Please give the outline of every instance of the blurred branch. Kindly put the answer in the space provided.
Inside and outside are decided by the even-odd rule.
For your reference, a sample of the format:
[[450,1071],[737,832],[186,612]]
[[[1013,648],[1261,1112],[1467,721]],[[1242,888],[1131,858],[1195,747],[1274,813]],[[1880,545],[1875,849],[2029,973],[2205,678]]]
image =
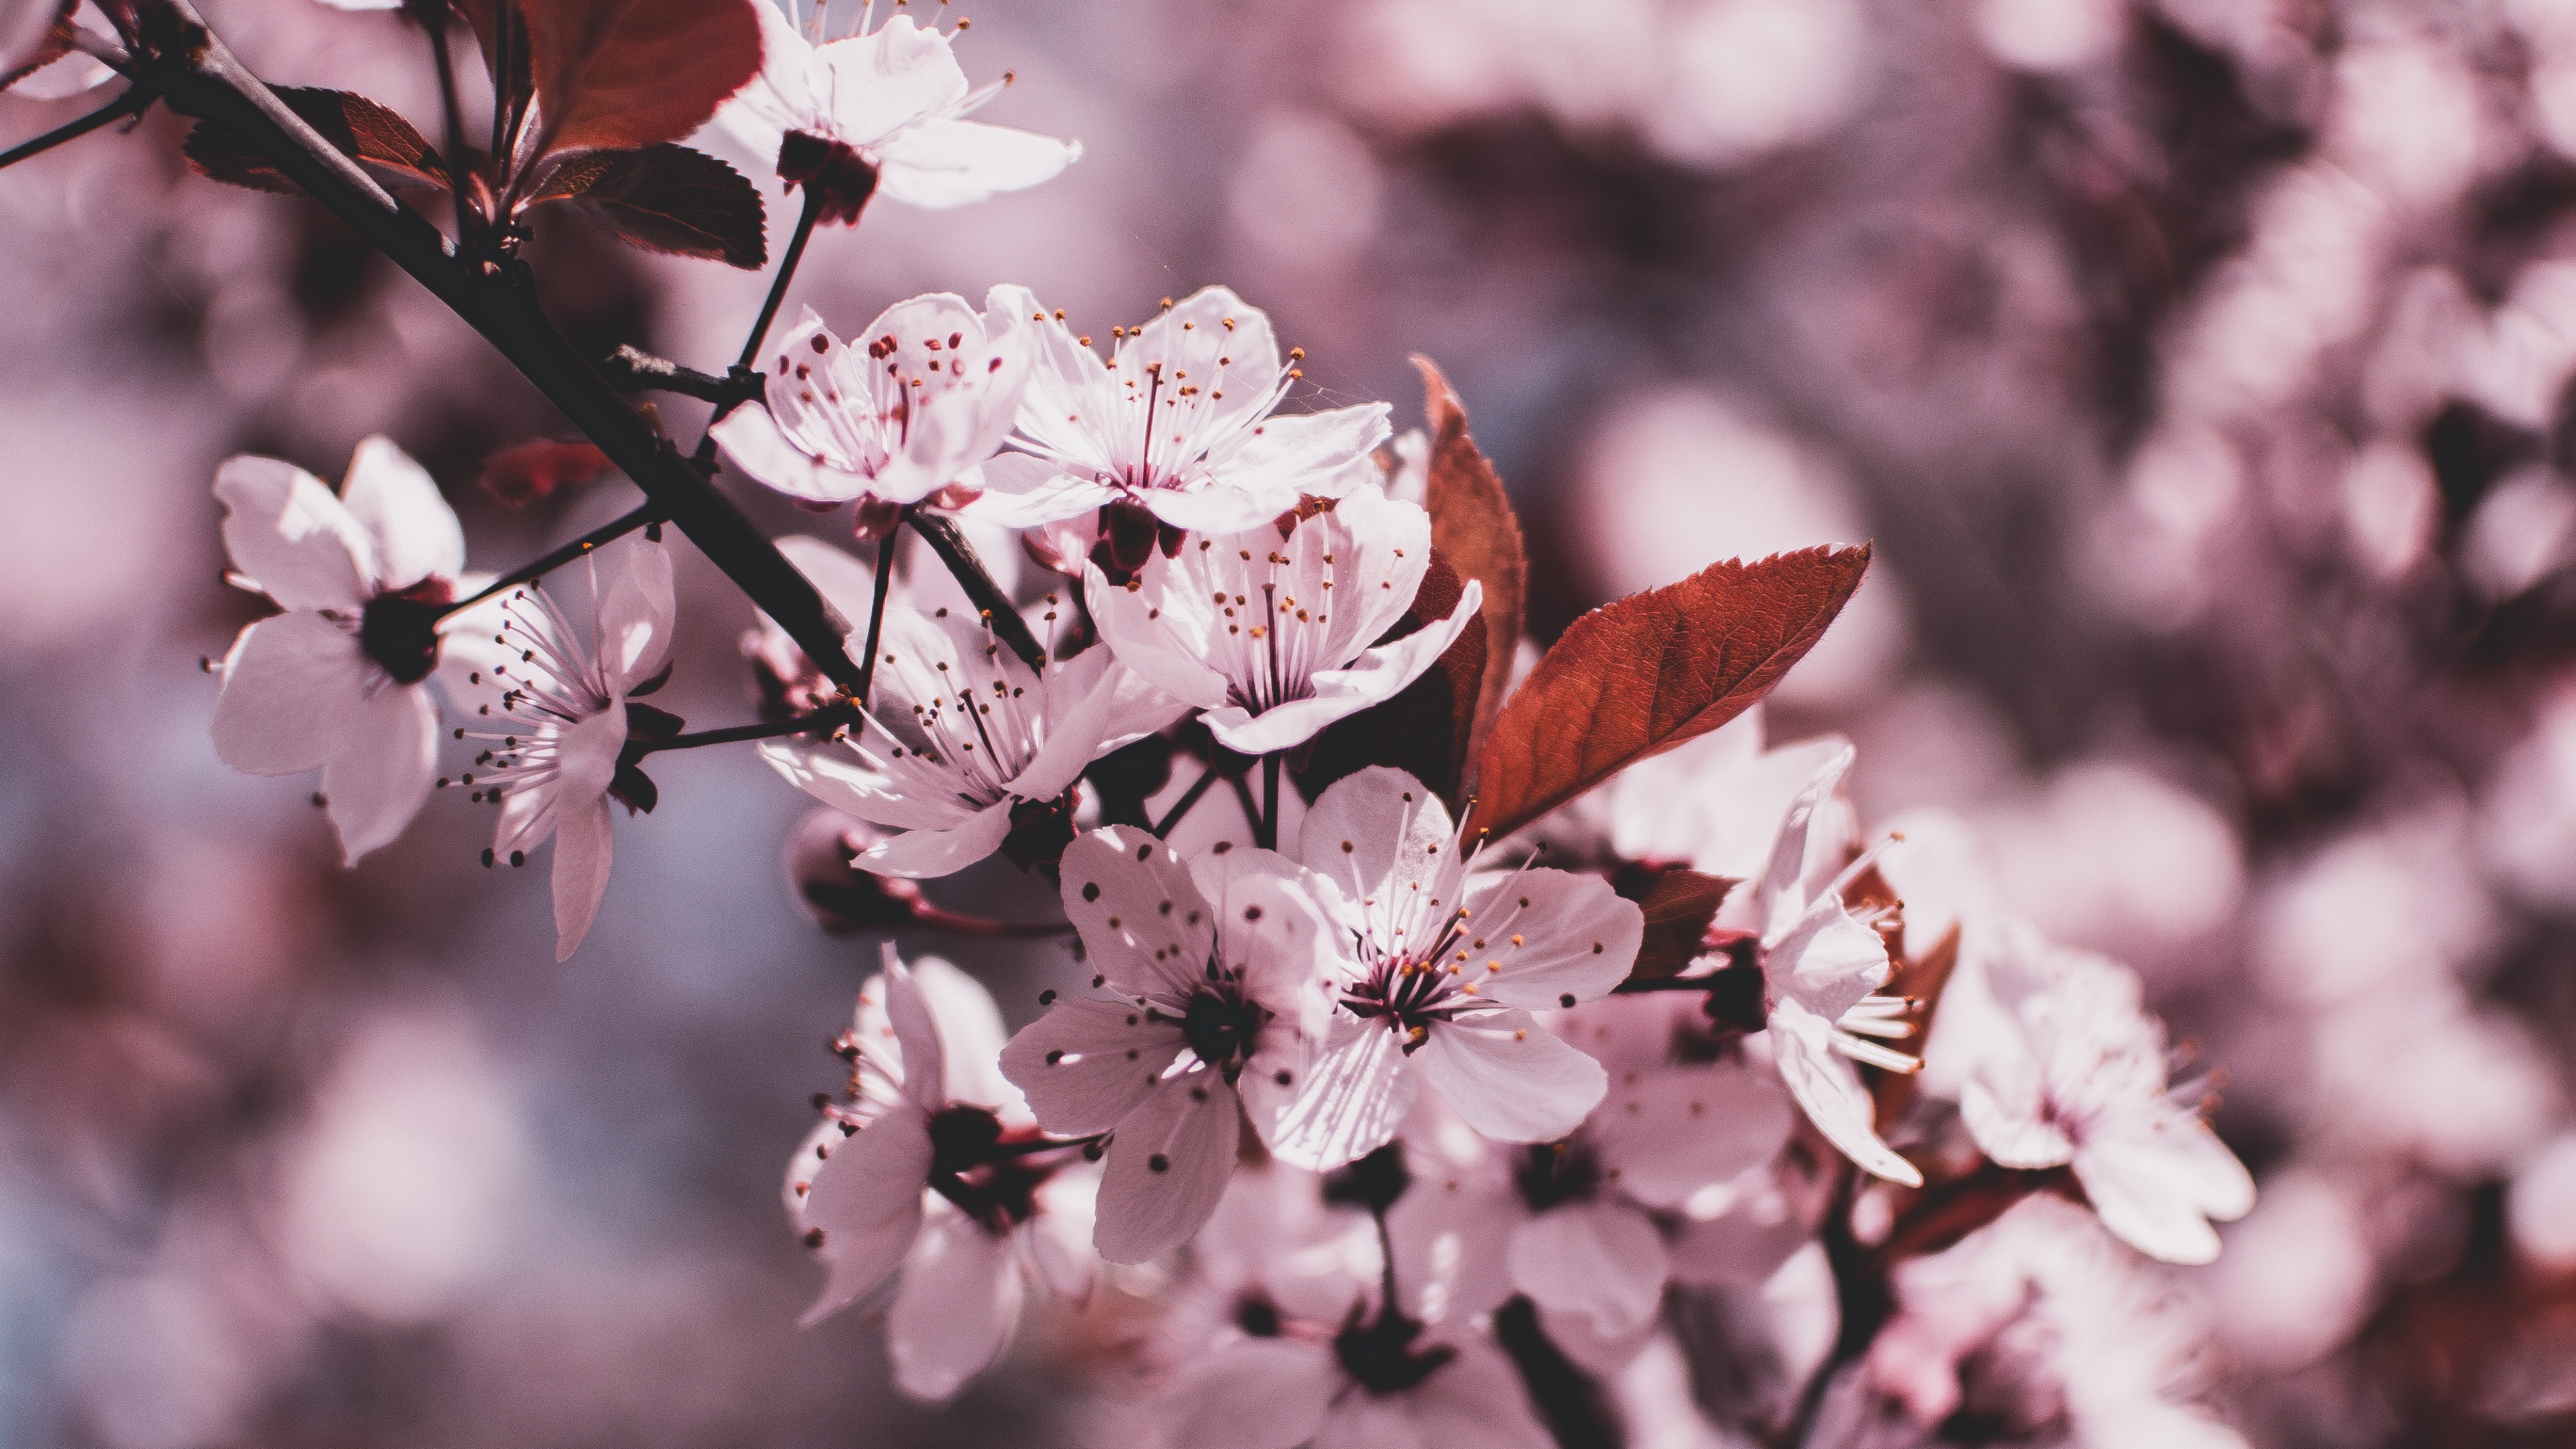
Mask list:
[[0,170],[13,165],[129,116],[140,116],[157,96],[157,91],[148,83],[138,82],[108,105],[0,154]]
[[846,623],[729,498],[673,447],[555,327],[541,308],[526,267],[513,261],[460,262],[436,226],[409,210],[290,110],[222,44],[187,0],[149,0],[140,17],[148,52],[134,58],[141,86],[157,86],[173,110],[221,125],[244,141],[403,268],[483,336],[637,484],[660,511],[785,631],[833,682],[854,689],[861,671],[844,646]]

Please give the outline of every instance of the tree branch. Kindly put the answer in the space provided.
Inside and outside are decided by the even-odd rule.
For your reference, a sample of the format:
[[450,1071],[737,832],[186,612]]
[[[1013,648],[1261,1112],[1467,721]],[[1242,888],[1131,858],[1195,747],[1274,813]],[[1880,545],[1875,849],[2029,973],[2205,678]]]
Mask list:
[[223,125],[404,269],[483,336],[639,486],[658,509],[785,631],[833,682],[854,689],[861,673],[843,644],[849,626],[737,506],[657,432],[557,329],[541,309],[524,266],[486,261],[469,268],[455,259],[439,229],[406,208],[292,112],[221,43],[187,0],[152,0],[141,16],[152,54],[135,62],[175,111]]
[[982,565],[970,542],[954,520],[916,508],[907,508],[903,517],[937,554],[991,626],[996,636],[1034,670],[1044,670],[1046,655],[1015,606]]

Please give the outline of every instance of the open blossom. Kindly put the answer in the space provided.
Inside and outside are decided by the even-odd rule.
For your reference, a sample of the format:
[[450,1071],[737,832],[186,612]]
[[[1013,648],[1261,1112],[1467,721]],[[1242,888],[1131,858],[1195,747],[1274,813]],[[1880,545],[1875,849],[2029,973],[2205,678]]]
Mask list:
[[611,791],[628,734],[627,699],[661,673],[675,622],[671,562],[663,544],[638,538],[612,546],[606,566],[591,555],[592,606],[587,636],[546,591],[533,585],[514,590],[503,600],[497,634],[458,638],[457,653],[477,664],[475,685],[486,697],[478,729],[458,733],[486,741],[503,804],[490,856],[518,865],[550,836],[555,840],[551,879],[559,961],[568,958],[589,931],[606,890],[612,862]]
[[1095,981],[1123,999],[1066,998],[1014,1038],[1002,1055],[1002,1070],[1025,1092],[1042,1125],[1061,1133],[1114,1133],[1102,1185],[1096,1245],[1113,1262],[1140,1262],[1189,1238],[1216,1208],[1236,1164],[1244,1117],[1267,1142],[1303,1088],[1315,1033],[1326,1005],[1320,991],[1329,925],[1310,898],[1303,871],[1273,852],[1247,849],[1213,853],[1188,863],[1149,833],[1122,825],[1081,835],[1064,851],[1061,872],[1065,910],[1080,932]]
[[[211,729],[217,754],[236,769],[272,776],[323,768],[322,792],[348,864],[392,840],[407,826],[431,790],[436,758],[436,708],[425,685],[439,665],[442,635],[469,616],[445,614],[465,559],[462,530],[428,474],[384,437],[371,437],[359,444],[339,496],[311,475],[280,460],[245,456],[228,460],[218,471],[213,492],[228,510],[222,528],[235,583],[269,596],[287,612],[246,625],[227,656]],[[466,627],[488,627],[489,615],[477,612]]]
[[865,497],[886,505],[911,505],[953,486],[971,490],[980,479],[979,466],[998,449],[1011,427],[1027,377],[1023,348],[1007,333],[988,342],[985,321],[959,297],[941,292],[897,303],[869,323],[859,349],[843,343],[810,308],[780,345],[762,402],[734,409],[711,432],[739,468],[765,485],[810,503],[835,504]]
[[1336,497],[1379,475],[1371,453],[1388,436],[1387,405],[1375,403],[1306,414],[1274,413],[1291,384],[1266,315],[1223,287],[1203,288],[1136,329],[1115,328],[1107,361],[1058,314],[1049,313],[1025,288],[996,288],[987,303],[993,316],[1029,334],[1032,372],[1019,418],[1018,453],[1006,453],[986,467],[987,493],[977,514],[1020,527],[1111,507],[1104,521],[1122,569],[1133,569],[1155,541],[1157,521],[1173,530],[1229,534],[1274,519],[1306,496]]
[[2164,1031],[2141,1007],[2136,977],[2113,960],[2051,944],[2017,921],[1999,932],[1986,969],[2005,1022],[1984,1044],[1961,1093],[1961,1115],[1981,1149],[2001,1166],[2024,1169],[2070,1166],[2108,1229],[2141,1251],[2171,1263],[2204,1263],[2217,1258],[2220,1243],[2208,1220],[2234,1220],[2252,1209],[2256,1191],[2250,1175],[2193,1108],[2169,1092]]
[[859,725],[831,741],[770,740],[760,752],[789,781],[821,801],[860,818],[902,831],[859,852],[852,863],[880,874],[925,878],[951,874],[1004,848],[1020,832],[1022,858],[1051,859],[1071,833],[1070,789],[1092,759],[1166,725],[1182,710],[1098,646],[1035,670],[995,639],[988,624],[942,608],[930,616],[891,605],[885,615],[870,703]]
[[1302,745],[1331,723],[1391,698],[1430,668],[1481,608],[1481,587],[1470,579],[1450,614],[1388,644],[1375,642],[1411,607],[1430,560],[1430,523],[1421,507],[1391,502],[1368,486],[1325,506],[1238,532],[1189,539],[1171,558],[1152,557],[1126,586],[1113,585],[1096,562],[1086,567],[1086,595],[1106,641],[1126,665],[1174,697],[1198,708],[1221,744],[1245,754],[1262,754]]
[[944,961],[925,957],[908,970],[887,945],[883,972],[862,985],[852,1029],[837,1045],[852,1067],[846,1102],[832,1105],[791,1159],[785,1190],[791,1222],[829,1268],[827,1285],[801,1321],[809,1327],[870,1294],[901,1270],[888,1321],[888,1345],[899,1386],[918,1399],[947,1399],[999,1358],[1014,1334],[1028,1277],[1067,1299],[1087,1296],[1095,1267],[1084,1243],[1096,1173],[1064,1165],[1071,1152],[1047,1149],[1018,1094],[994,1067],[1003,1032],[998,1012],[980,984]]
[[1002,82],[971,90],[951,51],[951,37],[900,14],[870,31],[872,4],[860,10],[856,30],[826,40],[823,5],[813,5],[802,26],[792,18],[795,0],[758,0],[764,57],[760,73],[717,112],[716,122],[762,156],[775,156],[782,180],[814,189],[824,222],[854,223],[875,190],[908,204],[934,208],[954,207],[1045,182],[1082,154],[1078,143],[964,119],[1000,90]]
[[[1829,735],[1766,749],[1763,706],[1758,704],[1732,722],[1680,747],[1629,766],[1606,787],[1611,845],[1620,859],[1645,862],[1676,862],[1713,875],[1746,881],[1760,874],[1771,857],[1780,824],[1794,800],[1825,767],[1850,746],[1842,737]],[[1730,898],[1741,911],[1756,904],[1757,892],[1743,891]],[[1830,796],[1816,807],[1821,812],[1848,809]],[[1810,828],[1810,838],[1830,838],[1841,832]]]
[[1887,1145],[1876,1132],[1874,1100],[1852,1064],[1855,1060],[1898,1073],[1919,1070],[1920,1061],[1881,1044],[1880,1038],[1900,1038],[1910,1033],[1904,1000],[1874,994],[1893,971],[1884,939],[1868,919],[1845,907],[1842,893],[1870,859],[1866,855],[1811,891],[1806,866],[1810,828],[1853,761],[1854,751],[1847,745],[1836,751],[1792,802],[1779,830],[1760,889],[1762,966],[1768,1041],[1781,1075],[1810,1121],[1842,1152],[1872,1174],[1911,1186],[1922,1185],[1921,1171]]
[[1321,1169],[1351,1161],[1390,1140],[1426,1077],[1463,1121],[1488,1138],[1504,1142],[1550,1142],[1572,1132],[1602,1099],[1609,1085],[1601,1065],[1542,1026],[1532,1010],[1572,1006],[1609,993],[1630,972],[1642,939],[1643,915],[1600,878],[1547,869],[1476,872],[1442,802],[1409,773],[1373,766],[1336,783],[1319,799],[1301,827],[1300,858],[1327,886],[1339,931],[1333,983],[1338,999],[1324,1053],[1272,1149],[1291,1164]]

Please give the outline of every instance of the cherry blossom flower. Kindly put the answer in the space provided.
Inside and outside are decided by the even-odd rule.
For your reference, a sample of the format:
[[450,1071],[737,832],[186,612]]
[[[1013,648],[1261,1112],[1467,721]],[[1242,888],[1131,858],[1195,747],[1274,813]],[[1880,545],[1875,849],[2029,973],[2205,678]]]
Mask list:
[[2192,1107],[2169,1092],[2163,1028],[2141,1009],[2137,977],[2114,961],[2049,943],[2026,923],[2012,922],[1998,933],[1998,948],[1987,956],[1987,976],[2009,1026],[1992,1033],[1961,1092],[1961,1115],[1981,1149],[2001,1166],[2025,1170],[2069,1166],[2107,1228],[2141,1252],[2168,1262],[2196,1264],[2215,1260],[2221,1245],[2208,1220],[2234,1220],[2251,1211],[2256,1195],[2252,1178]]
[[764,63],[761,72],[717,112],[716,123],[761,156],[775,156],[782,180],[815,189],[825,222],[854,223],[874,191],[911,205],[946,209],[1049,181],[1082,153],[1078,143],[965,119],[1000,90],[1006,81],[971,90],[951,51],[951,35],[916,27],[909,15],[897,14],[871,31],[873,3],[862,9],[854,30],[826,40],[822,5],[812,5],[804,25],[794,20],[795,0],[760,0]]
[[1022,344],[1007,332],[988,341],[986,323],[961,298],[941,292],[900,302],[875,318],[864,331],[863,357],[833,334],[810,308],[781,344],[763,402],[734,409],[713,427],[713,435],[740,468],[762,484],[810,503],[835,504],[863,498],[862,514],[920,502],[947,489],[972,490],[980,480],[979,465],[996,451],[1010,430],[1028,374]]
[[1079,773],[1095,758],[1167,724],[1183,710],[1098,646],[1035,670],[995,639],[988,624],[944,608],[927,615],[891,605],[886,613],[870,704],[859,726],[831,741],[765,740],[760,753],[788,780],[823,802],[865,820],[902,831],[861,851],[852,863],[880,874],[925,878],[950,874],[1009,846],[1023,859],[1052,860],[1072,833],[1072,790]]
[[1012,1039],[1000,1058],[1003,1072],[1027,1094],[1041,1124],[1061,1133],[1111,1133],[1095,1243],[1112,1262],[1138,1263],[1189,1238],[1215,1210],[1235,1166],[1243,1118],[1267,1141],[1298,1096],[1327,1003],[1321,990],[1329,924],[1309,895],[1310,880],[1294,863],[1272,852],[1248,849],[1212,853],[1188,863],[1149,833],[1122,825],[1080,835],[1064,852],[1061,868],[1064,907],[1080,933],[1095,980],[1124,1000],[1065,999]]
[[1872,1174],[1910,1186],[1921,1186],[1921,1172],[1878,1137],[1873,1099],[1853,1067],[1855,1060],[1897,1073],[1919,1070],[1921,1061],[1880,1044],[1910,1034],[1910,1025],[1898,1019],[1909,1008],[1904,1000],[1875,994],[1892,970],[1884,940],[1873,925],[1884,912],[1848,910],[1841,895],[1871,859],[1865,854],[1811,893],[1806,883],[1810,828],[1855,757],[1848,745],[1835,752],[1793,801],[1781,825],[1757,899],[1764,923],[1760,940],[1769,1044],[1781,1075],[1808,1118],[1839,1150]]
[[[1049,313],[1025,288],[1001,287],[987,301],[997,326],[1003,317],[1030,336],[1032,372],[1015,439],[1025,452],[1000,455],[984,469],[989,491],[975,511],[993,521],[1024,527],[1101,509],[1121,571],[1134,569],[1155,541],[1157,528],[1231,534],[1277,518],[1307,496],[1336,497],[1379,475],[1371,452],[1389,436],[1386,404],[1374,403],[1300,415],[1274,412],[1297,376],[1283,366],[1268,318],[1224,287],[1203,288],[1139,327],[1113,330],[1111,357],[1104,361],[1059,313]],[[1178,539],[1168,530],[1161,536],[1167,554]]]
[[[234,768],[268,776],[323,769],[322,793],[348,864],[399,836],[431,791],[436,761],[436,709],[426,685],[440,665],[442,636],[469,616],[445,613],[465,561],[462,530],[429,475],[384,437],[360,443],[338,496],[312,475],[279,460],[247,456],[230,459],[218,471],[213,492],[228,510],[222,528],[235,584],[268,596],[287,612],[246,625],[227,655],[211,730],[218,755]],[[467,627],[489,627],[489,614],[473,610]]]
[[923,958],[907,969],[887,944],[883,972],[862,985],[852,1029],[837,1044],[853,1069],[846,1103],[832,1104],[791,1160],[784,1191],[791,1222],[830,1270],[824,1290],[800,1321],[810,1327],[869,1295],[901,1271],[888,1319],[888,1346],[900,1388],[917,1399],[945,1400],[1000,1358],[1015,1333],[1027,1278],[1071,1301],[1089,1295],[1095,1266],[1085,1243],[1097,1173],[1068,1165],[1075,1154],[1040,1136],[1018,1092],[995,1070],[1003,1026],[989,995],[969,976],[938,958]]
[[502,626],[491,636],[459,636],[456,652],[476,665],[473,686],[484,694],[482,729],[457,734],[490,742],[488,757],[503,804],[488,864],[504,858],[515,867],[550,836],[555,839],[551,885],[558,936],[557,961],[567,959],[588,933],[606,890],[612,862],[611,796],[628,733],[627,699],[661,673],[675,622],[671,562],[663,544],[638,537],[614,546],[605,570],[594,553],[588,560],[592,590],[588,638],[546,590],[535,584],[512,590],[501,603]]
[[1337,782],[1318,800],[1301,827],[1301,860],[1326,883],[1326,903],[1342,929],[1332,973],[1338,1001],[1324,1049],[1292,1113],[1272,1138],[1272,1150],[1291,1163],[1321,1170],[1353,1160],[1390,1140],[1427,1078],[1463,1121],[1488,1138],[1515,1143],[1554,1141],[1573,1131],[1602,1099],[1609,1083],[1601,1065],[1542,1026],[1531,1010],[1570,1006],[1605,995],[1630,973],[1643,936],[1642,914],[1598,877],[1546,869],[1470,873],[1471,858],[1440,799],[1406,772],[1374,766]]
[[1086,596],[1107,642],[1122,662],[1172,696],[1204,710],[1204,720],[1222,745],[1252,755],[1294,748],[1333,722],[1391,698],[1432,666],[1481,607],[1481,588],[1470,579],[1450,614],[1390,643],[1375,643],[1411,606],[1430,560],[1430,519],[1420,507],[1390,502],[1371,486],[1300,517],[1190,541],[1173,558],[1152,557],[1124,588],[1111,583],[1096,561],[1086,567]]

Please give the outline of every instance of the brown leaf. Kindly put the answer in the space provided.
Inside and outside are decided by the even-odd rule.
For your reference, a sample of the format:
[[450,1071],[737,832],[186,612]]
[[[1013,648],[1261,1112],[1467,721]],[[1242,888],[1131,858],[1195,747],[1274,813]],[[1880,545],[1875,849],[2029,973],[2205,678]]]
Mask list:
[[1759,700],[1811,648],[1857,587],[1873,552],[1865,546],[1813,548],[1749,563],[1724,560],[1681,582],[1617,600],[1576,620],[1507,702],[1474,757],[1478,823],[1500,838],[1628,766],[1717,728]]
[[1613,874],[1612,883],[1619,895],[1638,904],[1645,920],[1644,938],[1631,975],[1632,979],[1655,979],[1675,975],[1706,952],[1706,936],[1715,915],[1737,880],[1680,868],[1630,865]]
[[480,486],[505,505],[515,508],[543,499],[561,488],[582,483],[615,471],[615,465],[593,442],[538,439],[504,449],[486,460],[479,479]]
[[74,47],[69,18],[78,0],[63,0],[53,8],[53,18],[46,23],[43,10],[30,6],[8,16],[4,26],[0,26],[0,72],[0,91],[5,91],[38,70],[69,54]]
[[1433,544],[1462,575],[1481,582],[1488,655],[1470,738],[1479,738],[1490,728],[1509,688],[1512,663],[1524,622],[1527,568],[1521,531],[1501,480],[1469,435],[1467,413],[1442,373],[1426,356],[1411,358],[1426,386],[1426,413],[1432,432],[1427,493]]
[[758,193],[749,181],[724,162],[685,147],[663,144],[635,150],[581,152],[558,164],[522,207],[562,200],[587,219],[628,243],[655,252],[719,260],[740,268],[757,269],[766,264],[765,213]]
[[[522,41],[538,106],[539,155],[582,149],[632,150],[684,139],[709,120],[718,106],[756,75],[762,63],[761,27],[752,5],[771,0],[520,0],[515,38]],[[488,14],[476,14],[477,30],[488,35]]]
[[[437,153],[403,116],[369,99],[353,93],[318,88],[276,87],[275,92],[284,103],[341,152],[372,167],[394,187],[446,187],[447,169]],[[192,167],[204,176],[230,184],[297,195],[301,189],[251,147],[211,121],[200,121],[193,127],[182,148]]]
[[[1374,764],[1407,770],[1454,806],[1465,761],[1477,687],[1486,667],[1486,639],[1482,617],[1470,621],[1433,667],[1391,699],[1332,724],[1318,734],[1298,764],[1297,784],[1312,800],[1333,782]],[[1464,583],[1436,547],[1413,604],[1377,644],[1391,642],[1450,615],[1461,599]]]

